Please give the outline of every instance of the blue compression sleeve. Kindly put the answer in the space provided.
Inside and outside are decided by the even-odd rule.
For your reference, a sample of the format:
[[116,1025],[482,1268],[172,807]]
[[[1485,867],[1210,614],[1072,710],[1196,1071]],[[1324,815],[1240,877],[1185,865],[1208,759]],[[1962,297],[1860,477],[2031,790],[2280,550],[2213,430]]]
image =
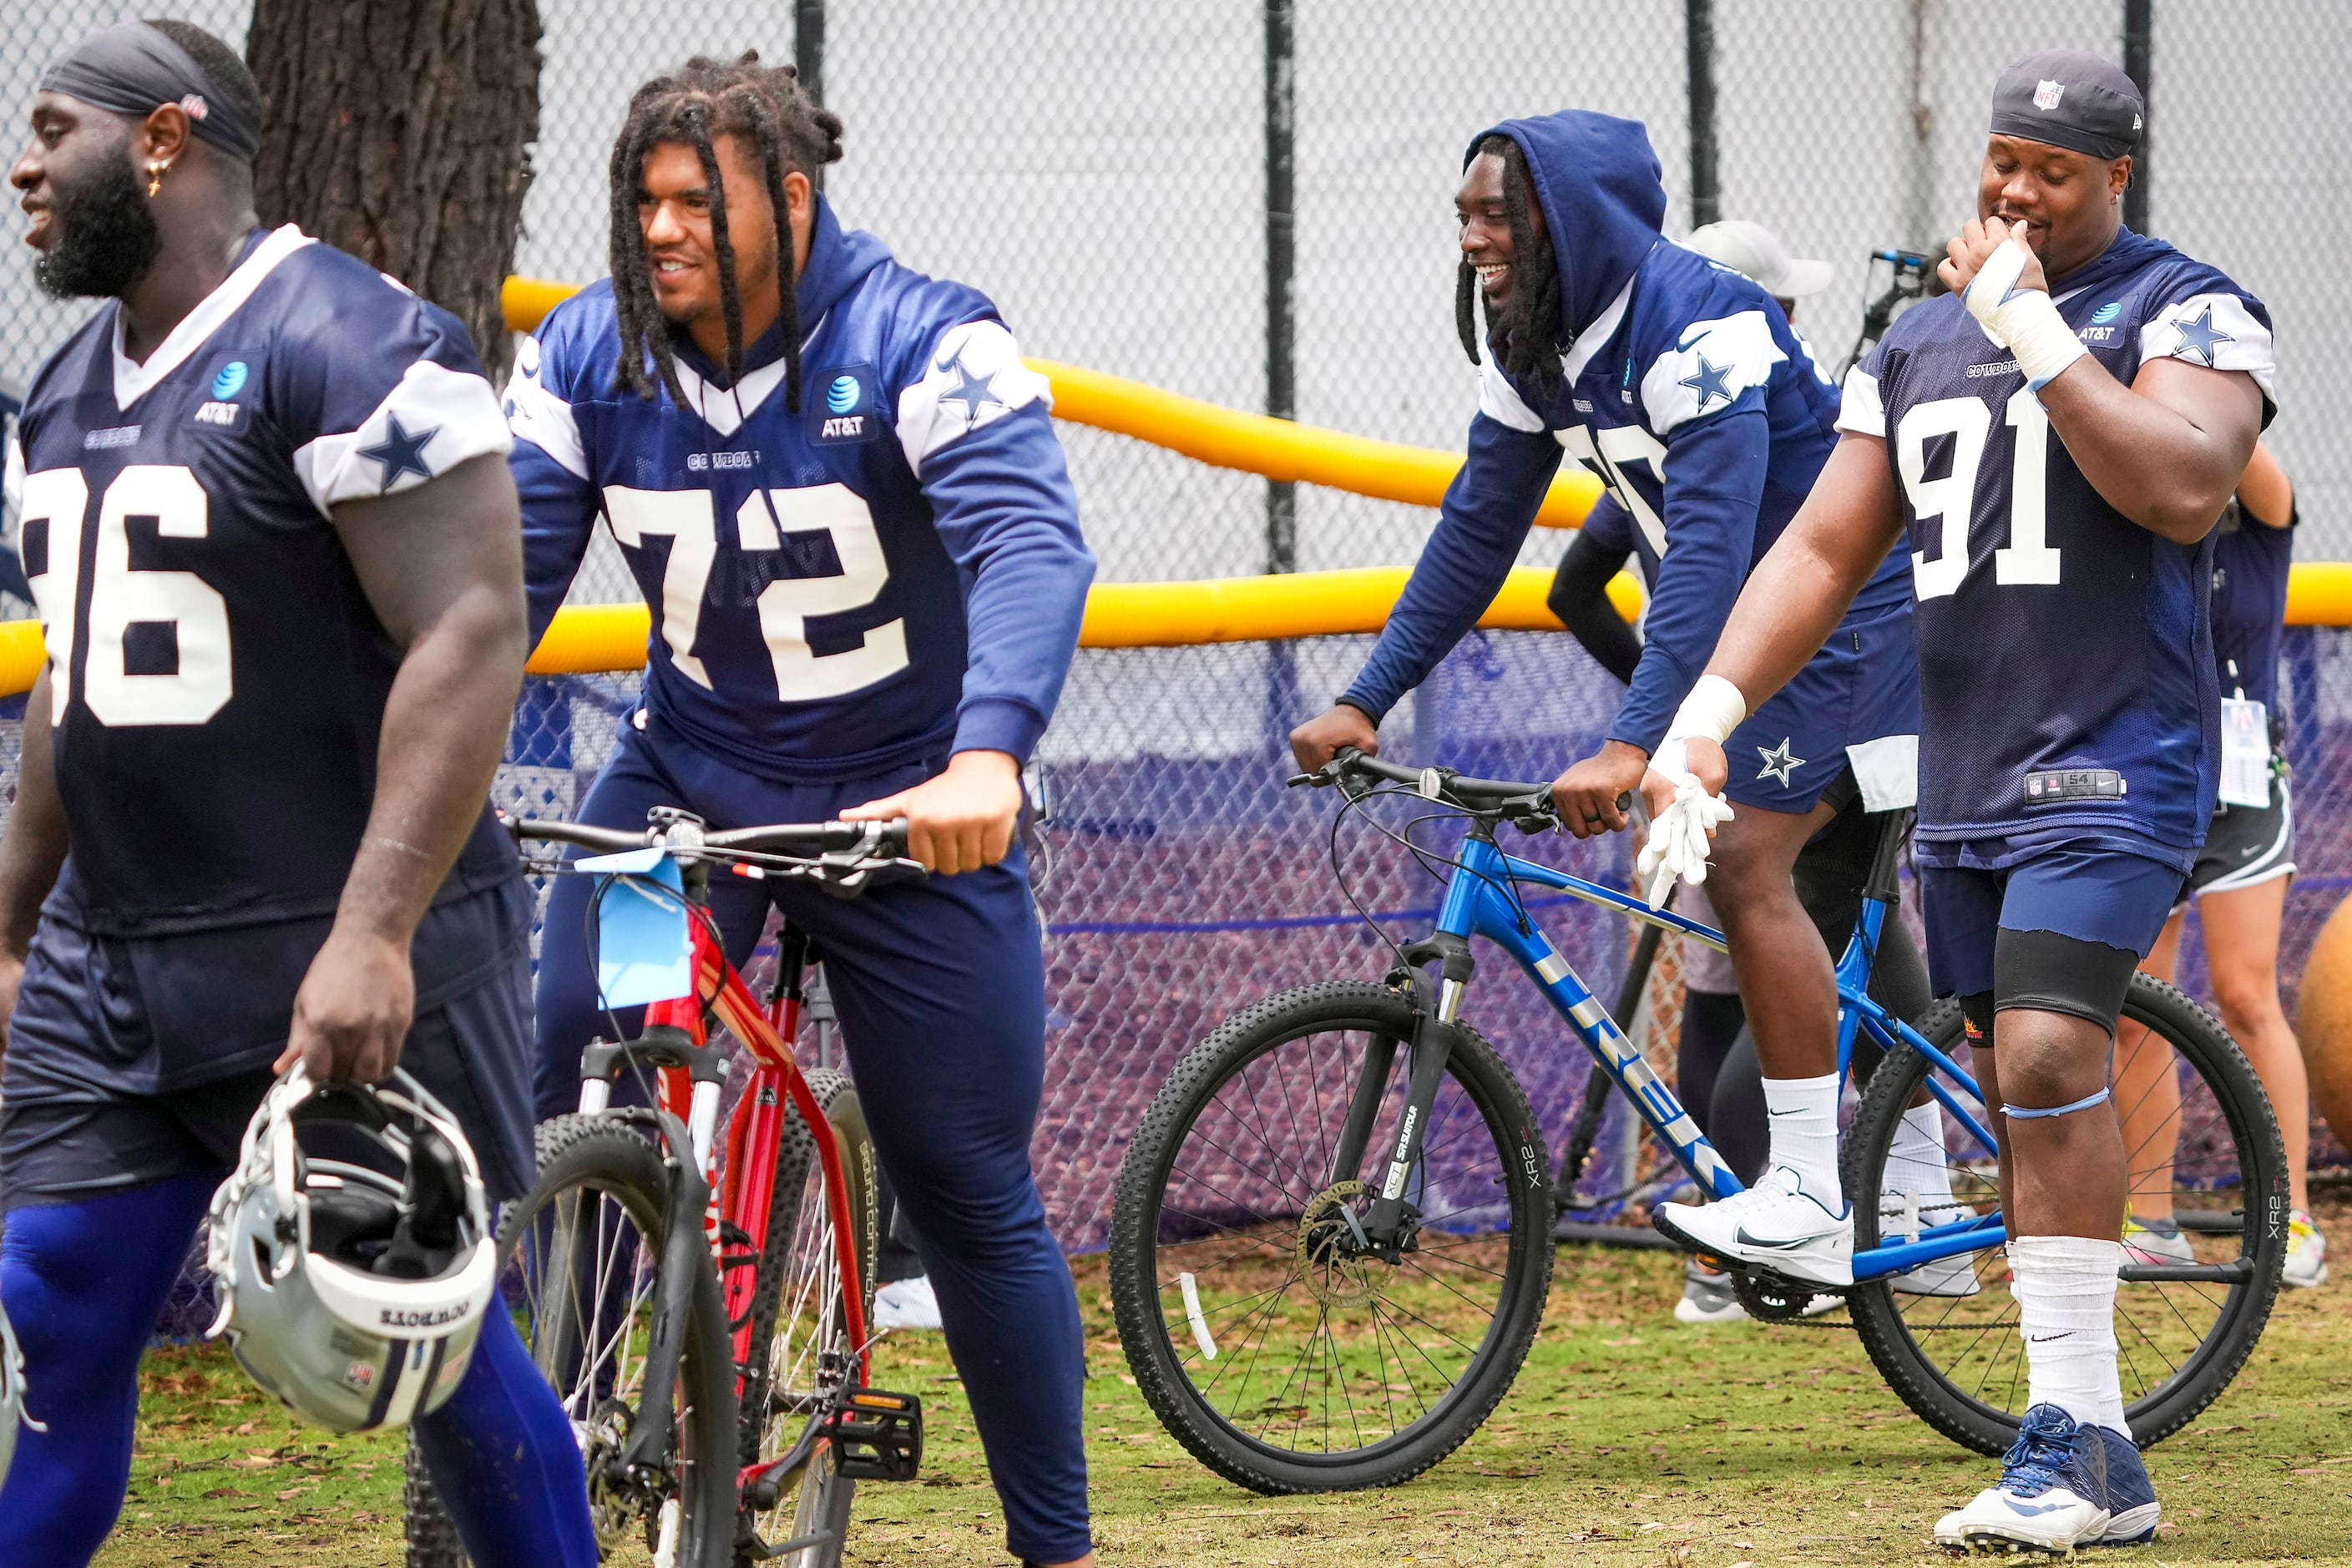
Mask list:
[[131,1468],[138,1396],[137,1368],[166,1296],[190,1254],[193,1239],[217,1182],[212,1174],[195,1174],[71,1203],[22,1206],[8,1213],[0,1240],[0,1296],[26,1356],[26,1413],[47,1429],[24,1428],[0,1498],[0,1564],[7,1568],[68,1568],[88,1563],[109,1534],[121,1510]]
[[1646,620],[1644,652],[1608,738],[1655,752],[1679,704],[1703,672],[1750,568],[1759,506],[1769,457],[1769,428],[1766,414],[1757,407],[1681,426],[1669,436],[1664,478],[1664,525],[1667,542]]
[[953,750],[1001,750],[1025,763],[1053,713],[1074,654],[1096,563],[1081,534],[1075,495],[1046,404],[1030,403],[947,444],[924,458],[920,480],[940,538],[965,581],[968,656]]
[[415,1435],[442,1500],[457,1527],[477,1568],[597,1568],[598,1552],[587,1506],[583,1468],[571,1426],[554,1394],[538,1371],[501,1303],[486,1314],[471,1365],[448,1403],[415,1424]]
[[1466,460],[1444,493],[1439,520],[1371,655],[1341,700],[1379,721],[1398,700],[1423,681],[1491,605],[1508,575],[1563,453],[1549,435],[1514,429],[1481,413],[1471,423]]

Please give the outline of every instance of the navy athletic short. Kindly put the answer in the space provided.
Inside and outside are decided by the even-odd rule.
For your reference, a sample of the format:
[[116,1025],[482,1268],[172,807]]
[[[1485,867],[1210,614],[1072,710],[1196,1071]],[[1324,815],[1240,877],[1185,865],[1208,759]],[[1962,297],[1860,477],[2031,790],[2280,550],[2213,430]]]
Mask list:
[[[1915,846],[1932,984],[1937,994],[1969,997],[1996,991],[1995,949],[2000,933],[2047,932],[2144,957],[2160,933],[2185,883],[2184,852],[2124,832],[2109,830],[2041,840],[2021,837],[1958,842],[1917,841]],[[2059,1008],[2090,1016],[2104,1011],[2112,1026],[2104,983],[2079,1005]]]
[[1729,771],[1724,795],[1737,805],[1790,814],[1807,813],[1851,765],[1867,810],[1877,812],[1916,805],[1918,707],[1917,652],[1908,601],[1871,618],[1843,624],[1790,681],[1738,726],[1725,745]]
[[[331,922],[324,918],[161,937],[111,938],[89,934],[65,901],[52,896],[32,944],[0,1074],[0,1208],[76,1200],[195,1173],[226,1173],[289,1033],[294,994]],[[520,877],[429,910],[411,947],[417,984],[416,1014],[400,1063],[450,1109],[474,1146],[493,1201],[520,1196],[532,1180],[530,891]]]

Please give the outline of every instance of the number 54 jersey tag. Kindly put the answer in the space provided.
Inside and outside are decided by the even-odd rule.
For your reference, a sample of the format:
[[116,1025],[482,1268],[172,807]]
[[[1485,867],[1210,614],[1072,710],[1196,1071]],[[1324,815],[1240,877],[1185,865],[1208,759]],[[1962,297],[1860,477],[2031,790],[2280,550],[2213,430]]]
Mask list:
[[2265,704],[2252,700],[2226,698],[2221,702],[2221,764],[2219,797],[2224,805],[2264,808],[2271,805],[2272,753]]

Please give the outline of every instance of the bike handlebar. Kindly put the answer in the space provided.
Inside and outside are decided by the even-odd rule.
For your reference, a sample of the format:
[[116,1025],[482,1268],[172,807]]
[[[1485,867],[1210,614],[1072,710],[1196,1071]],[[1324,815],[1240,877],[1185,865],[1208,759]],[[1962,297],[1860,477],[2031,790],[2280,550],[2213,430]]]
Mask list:
[[1415,767],[1385,762],[1350,747],[1341,747],[1321,771],[1295,777],[1290,783],[1322,787],[1338,784],[1343,788],[1366,778],[1377,778],[1406,785],[1430,799],[1476,813],[1498,816],[1529,826],[1538,823],[1548,827],[1557,817],[1550,795],[1551,784],[1492,780],[1465,776],[1442,767]]
[[[827,854],[852,854],[877,859],[897,859],[908,855],[908,824],[904,817],[883,822],[830,822],[799,825],[776,825],[705,833],[699,846],[707,850],[760,852],[811,857]],[[616,852],[655,846],[664,841],[659,829],[616,830],[548,819],[526,819],[506,816],[503,822],[518,839],[564,843],[604,852]]]

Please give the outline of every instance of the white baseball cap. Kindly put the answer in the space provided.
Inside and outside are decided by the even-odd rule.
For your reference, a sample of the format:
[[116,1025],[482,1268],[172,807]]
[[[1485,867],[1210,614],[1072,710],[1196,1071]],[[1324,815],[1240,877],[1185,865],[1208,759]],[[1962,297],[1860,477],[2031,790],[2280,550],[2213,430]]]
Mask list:
[[1683,242],[1685,247],[1747,276],[1777,299],[1798,299],[1817,293],[1829,287],[1834,272],[1831,264],[1823,260],[1792,258],[1778,235],[1761,224],[1742,220],[1723,220],[1698,227]]

